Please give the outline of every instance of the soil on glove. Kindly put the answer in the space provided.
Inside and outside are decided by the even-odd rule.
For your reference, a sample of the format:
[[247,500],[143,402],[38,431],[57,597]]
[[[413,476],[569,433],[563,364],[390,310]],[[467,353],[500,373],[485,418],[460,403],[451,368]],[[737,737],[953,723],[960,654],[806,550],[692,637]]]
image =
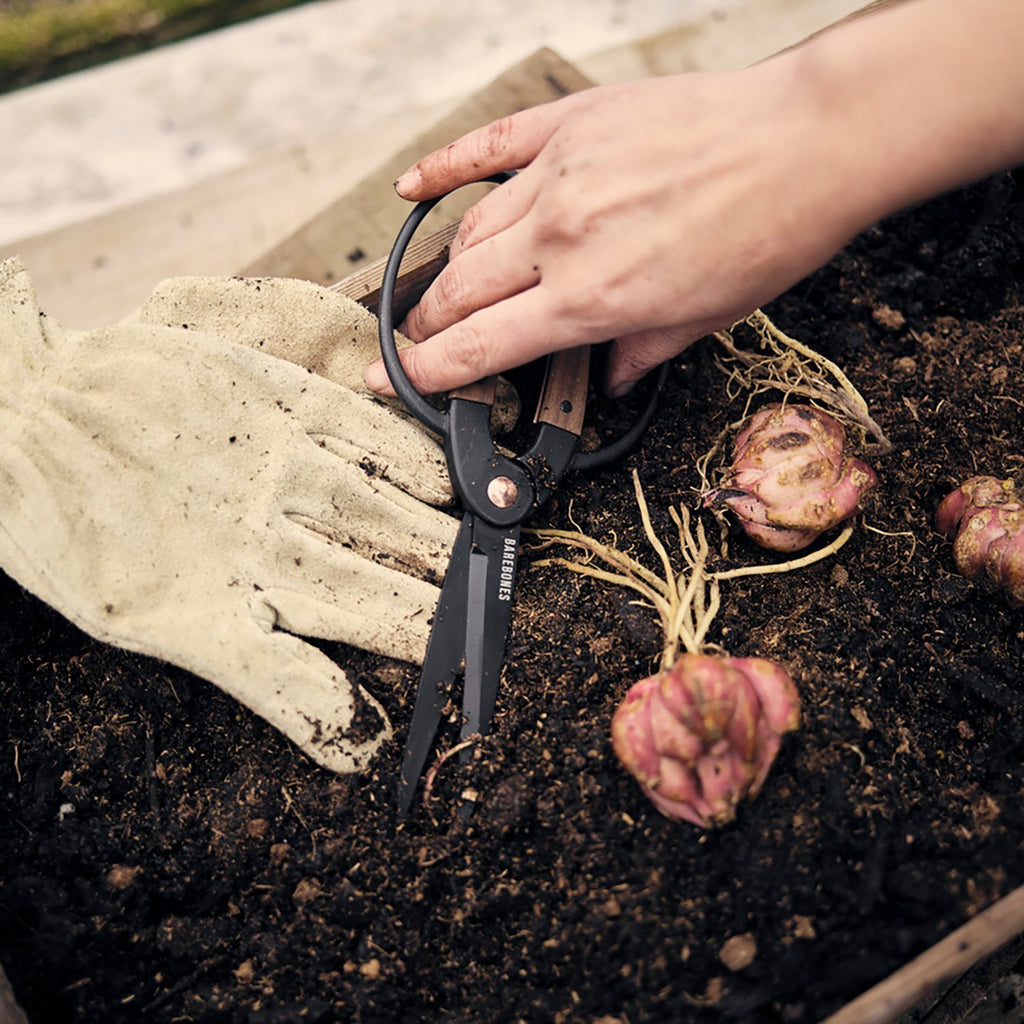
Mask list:
[[[655,669],[661,645],[654,616],[626,591],[524,561],[497,716],[467,765],[454,756],[437,768],[429,801],[400,821],[393,788],[415,693],[416,669],[328,644],[324,647],[388,707],[397,737],[366,777],[333,777],[213,686],[163,664],[95,643],[5,577],[0,578],[0,702],[3,708],[0,823],[0,960],[32,1022],[317,1022],[814,1022],[845,1004],[1024,881],[1024,612],[956,573],[950,543],[933,529],[935,506],[961,480],[982,473],[1024,481],[1024,175],[1002,175],[883,222],[766,310],[778,326],[843,366],[894,444],[891,455],[870,458],[880,479],[850,542],[833,557],[796,573],[728,580],[710,638],[734,655],[774,658],[792,673],[803,699],[803,726],[787,737],[763,792],[728,827],[708,832],[660,817],[612,754],[608,721],[630,683]],[[661,537],[674,538],[669,505],[697,506],[695,462],[743,408],[727,392],[708,339],[672,366],[660,411],[642,446],[617,467],[571,479],[543,517],[550,526],[577,525],[657,566],[643,537],[629,473],[637,469]],[[730,566],[779,560],[738,537],[730,545]],[[457,813],[465,790],[478,794],[472,817]],[[457,743],[458,724],[443,727],[438,751]]]

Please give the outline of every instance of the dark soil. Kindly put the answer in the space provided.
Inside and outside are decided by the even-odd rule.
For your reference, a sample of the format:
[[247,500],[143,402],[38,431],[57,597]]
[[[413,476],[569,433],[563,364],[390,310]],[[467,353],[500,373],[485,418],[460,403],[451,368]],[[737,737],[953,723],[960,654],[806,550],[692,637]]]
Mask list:
[[[844,366],[896,446],[875,464],[881,481],[852,540],[833,558],[794,574],[731,580],[711,636],[734,654],[772,657],[790,670],[803,696],[803,728],[787,737],[764,791],[729,827],[708,833],[661,818],[615,760],[607,734],[611,713],[631,682],[653,670],[660,647],[654,621],[624,593],[550,567],[522,573],[495,727],[466,766],[451,758],[438,772],[430,805],[401,823],[393,800],[400,741],[362,778],[333,778],[213,686],[168,666],[96,643],[2,577],[0,696],[4,712],[0,818],[0,959],[33,1022],[558,1021],[810,1022],[822,1019],[1024,881],[1024,613],[955,573],[950,545],[931,525],[936,504],[960,480],[981,473],[1023,480],[1024,176],[1006,174],[893,218],[870,231],[767,311],[781,327]],[[587,532],[646,554],[627,471],[637,468],[661,534],[672,537],[667,506],[693,500],[694,462],[740,410],[727,400],[709,341],[672,367],[662,408],[642,447],[617,468],[571,480],[547,513],[551,524],[568,526],[568,512]],[[387,706],[404,741],[416,683],[412,667],[329,647]],[[757,952],[747,968],[731,971],[718,956],[728,938],[749,934]],[[766,554],[737,539],[734,562],[763,562]],[[459,816],[460,794],[469,786],[480,793],[474,816]],[[454,724],[438,739],[442,750],[458,738]]]

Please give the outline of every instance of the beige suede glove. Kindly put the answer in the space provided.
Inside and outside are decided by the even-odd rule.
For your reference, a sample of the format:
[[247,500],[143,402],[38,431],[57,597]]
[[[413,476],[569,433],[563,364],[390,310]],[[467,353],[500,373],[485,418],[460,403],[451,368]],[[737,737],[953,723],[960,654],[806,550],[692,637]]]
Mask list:
[[[28,275],[17,258],[0,263],[0,567],[96,639],[166,660],[204,677],[264,717],[325,767],[341,772],[360,770],[391,733],[387,717],[373,696],[357,691],[342,669],[298,636],[327,638],[416,663],[422,660],[438,590],[423,579],[443,573],[458,522],[429,505],[450,499],[442,451],[418,424],[356,388],[376,347],[376,320],[352,301],[301,281],[181,278],[164,284],[138,314],[113,327],[87,332],[66,331],[40,313]],[[354,726],[360,700],[377,708],[380,730],[367,736]]]

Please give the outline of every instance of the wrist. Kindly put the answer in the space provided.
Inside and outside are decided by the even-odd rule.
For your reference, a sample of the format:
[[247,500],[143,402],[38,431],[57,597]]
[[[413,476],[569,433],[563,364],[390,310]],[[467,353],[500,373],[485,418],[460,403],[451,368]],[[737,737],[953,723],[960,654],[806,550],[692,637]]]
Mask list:
[[777,59],[791,61],[793,75],[815,110],[820,129],[816,150],[818,171],[834,184],[835,201],[851,235],[896,210],[1024,161],[1024,24],[1024,7],[1013,0],[978,0],[968,5],[959,0],[909,0],[829,31]]

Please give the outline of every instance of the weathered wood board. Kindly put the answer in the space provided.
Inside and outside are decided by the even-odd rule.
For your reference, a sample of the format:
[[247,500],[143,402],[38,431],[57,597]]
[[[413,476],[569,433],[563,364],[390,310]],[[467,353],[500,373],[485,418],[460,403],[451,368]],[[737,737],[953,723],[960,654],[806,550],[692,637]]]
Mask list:
[[[450,142],[471,129],[508,114],[576,92],[593,84],[576,68],[549,49],[542,49],[507,71],[401,149],[357,185],[260,258],[243,269],[245,275],[299,277],[327,285],[349,276],[387,253],[410,207],[396,197],[391,183],[419,157]],[[424,234],[458,218],[481,193],[482,186],[470,186],[440,202],[423,223]]]

